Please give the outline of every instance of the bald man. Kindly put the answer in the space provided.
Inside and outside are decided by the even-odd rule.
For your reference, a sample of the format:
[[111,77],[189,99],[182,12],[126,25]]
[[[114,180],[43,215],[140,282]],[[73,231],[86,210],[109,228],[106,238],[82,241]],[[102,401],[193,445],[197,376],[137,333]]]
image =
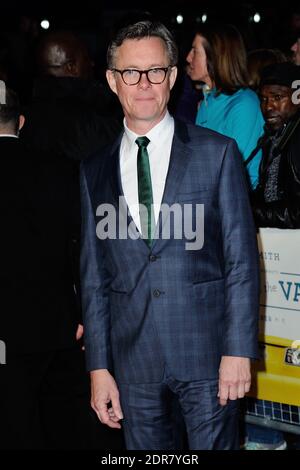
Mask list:
[[[49,341],[46,346],[53,354],[47,364],[42,358],[49,356],[43,353],[44,343],[35,352],[41,361],[31,368],[38,374],[41,368],[47,372],[46,376],[53,386],[49,391],[52,407],[46,406],[47,437],[41,442],[37,442],[34,435],[29,443],[23,440],[19,445],[35,448],[53,447],[63,449],[92,447],[94,439],[94,427],[89,410],[85,405],[89,390],[86,386],[87,377],[83,365],[83,352],[76,341],[82,334],[82,328],[76,306],[81,305],[77,294],[74,299],[74,283],[78,295],[80,229],[81,219],[80,213],[79,166],[81,160],[110,142],[119,132],[120,123],[111,115],[110,99],[100,82],[93,78],[93,64],[86,47],[76,36],[69,32],[45,34],[37,50],[37,62],[39,74],[35,84],[32,104],[24,110],[26,121],[20,137],[30,153],[38,155],[39,164],[50,169],[36,178],[40,183],[40,193],[34,200],[41,201],[47,198],[44,221],[48,228],[42,231],[45,253],[40,262],[40,277],[49,279],[45,286],[38,290],[45,306],[41,312],[42,321],[36,324],[36,337],[48,337]],[[46,306],[54,304],[59,314],[59,329],[51,328],[54,313]],[[98,436],[98,426],[95,438],[96,447],[106,445],[107,434]],[[64,275],[64,280],[57,289],[57,277],[61,271]],[[57,221],[62,208],[68,206],[65,214]],[[65,257],[69,261],[68,272],[65,268]],[[69,319],[73,320],[71,332]],[[57,260],[54,268],[52,260]],[[74,331],[74,323],[78,329]],[[72,335],[72,343],[68,340]],[[66,301],[71,297],[73,301]]]
[[73,33],[69,31],[48,32],[42,39],[38,45],[36,53],[36,63],[38,75],[33,90],[33,103],[25,110],[26,122],[21,138],[36,151],[49,155],[67,156],[72,159],[81,160],[112,142],[119,133],[122,123],[122,114],[119,104],[107,86],[94,78],[93,63],[85,43]]
[[90,57],[86,46],[73,32],[62,31],[60,32],[52,32],[43,38],[37,50],[37,63],[40,75],[46,75],[56,77],[74,77],[86,79],[93,77],[93,70],[94,64]]

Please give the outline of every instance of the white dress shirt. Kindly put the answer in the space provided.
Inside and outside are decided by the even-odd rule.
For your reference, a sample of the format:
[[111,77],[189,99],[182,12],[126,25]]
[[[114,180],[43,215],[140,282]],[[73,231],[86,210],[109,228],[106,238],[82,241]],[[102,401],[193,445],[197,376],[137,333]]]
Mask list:
[[[167,111],[163,119],[145,135],[147,136],[150,141],[147,147],[149,158],[152,186],[153,200],[155,223],[157,223],[168,171],[172,143],[174,132],[174,120]],[[124,119],[124,127],[125,131],[121,142],[120,153],[120,166],[121,180],[124,196],[133,220],[141,233],[141,229],[139,211],[137,165],[137,159],[138,147],[134,140],[141,136],[129,130]]]
[[18,138],[18,136],[14,134],[0,134],[0,137],[9,137]]

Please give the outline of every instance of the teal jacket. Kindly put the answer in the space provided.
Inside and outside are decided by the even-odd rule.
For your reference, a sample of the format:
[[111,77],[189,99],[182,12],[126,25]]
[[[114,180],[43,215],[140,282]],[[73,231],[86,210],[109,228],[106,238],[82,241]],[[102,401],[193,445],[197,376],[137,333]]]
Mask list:
[[[216,131],[224,135],[235,139],[237,143],[244,160],[248,158],[252,152],[256,147],[258,139],[262,136],[263,132],[264,120],[260,108],[259,100],[255,92],[249,89],[243,88],[231,95],[227,95],[223,93],[216,96],[215,90],[204,91],[204,99],[199,108],[196,118],[196,124]],[[260,150],[247,166],[247,170],[252,188],[255,188],[258,182],[258,176],[259,166],[262,155]]]

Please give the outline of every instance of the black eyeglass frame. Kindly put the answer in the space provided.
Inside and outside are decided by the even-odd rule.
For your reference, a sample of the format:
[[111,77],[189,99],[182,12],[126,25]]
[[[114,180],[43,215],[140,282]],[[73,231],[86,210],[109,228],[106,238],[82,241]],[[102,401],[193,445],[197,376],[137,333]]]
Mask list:
[[[168,70],[174,67],[175,66],[170,65],[166,67],[156,67],[145,70],[140,70],[131,68],[127,69],[121,70],[115,68],[111,69],[112,72],[116,72],[120,73],[121,76],[124,83],[128,86],[133,86],[137,85],[140,81],[143,74],[146,74],[147,80],[152,84],[161,84],[165,81],[167,74]],[[154,71],[152,70],[160,70],[164,71],[164,76],[161,82],[154,82],[150,80],[148,75],[150,71]],[[137,81],[134,83],[130,83],[130,84],[125,81],[123,76],[125,72],[126,72],[130,71],[139,72],[139,77]]]

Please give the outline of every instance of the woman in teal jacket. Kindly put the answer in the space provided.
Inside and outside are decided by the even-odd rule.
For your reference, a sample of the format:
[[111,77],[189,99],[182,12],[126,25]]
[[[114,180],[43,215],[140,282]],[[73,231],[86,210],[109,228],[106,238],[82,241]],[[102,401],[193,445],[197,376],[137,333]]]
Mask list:
[[204,83],[203,90],[204,99],[200,103],[196,119],[196,124],[216,131],[235,139],[245,161],[251,155],[255,154],[247,166],[248,175],[252,188],[256,187],[258,180],[258,170],[261,157],[261,151],[255,152],[258,140],[263,134],[264,120],[261,111],[258,97],[248,86],[247,57],[244,42],[238,30],[233,25],[225,25],[212,28],[204,27],[198,29],[193,41],[192,47],[187,57],[188,67],[187,71],[191,79],[195,81],[200,81]]

